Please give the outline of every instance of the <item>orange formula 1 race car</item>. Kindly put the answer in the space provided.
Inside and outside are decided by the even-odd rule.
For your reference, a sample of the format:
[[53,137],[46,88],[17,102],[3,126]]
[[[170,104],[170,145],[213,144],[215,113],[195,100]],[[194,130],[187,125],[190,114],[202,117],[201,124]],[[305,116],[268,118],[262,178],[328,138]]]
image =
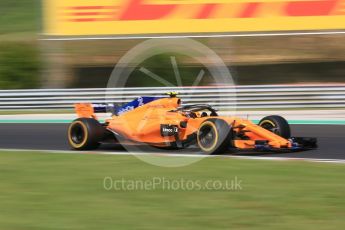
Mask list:
[[[317,147],[316,138],[291,137],[289,124],[285,119],[279,116],[269,116],[262,119],[258,125],[246,119],[235,117],[218,116],[217,111],[208,105],[201,104],[181,106],[181,101],[174,93],[170,93],[168,97],[140,97],[129,103],[118,107],[107,104],[76,104],[75,107],[78,118],[71,123],[68,130],[68,140],[71,147],[77,150],[90,150],[95,149],[102,143],[114,142],[123,145],[147,145],[160,148],[175,149],[186,148],[190,146],[197,146],[204,154],[218,154],[233,150],[282,151],[291,151],[312,149]],[[98,122],[96,113],[111,111],[112,116],[103,123]]]

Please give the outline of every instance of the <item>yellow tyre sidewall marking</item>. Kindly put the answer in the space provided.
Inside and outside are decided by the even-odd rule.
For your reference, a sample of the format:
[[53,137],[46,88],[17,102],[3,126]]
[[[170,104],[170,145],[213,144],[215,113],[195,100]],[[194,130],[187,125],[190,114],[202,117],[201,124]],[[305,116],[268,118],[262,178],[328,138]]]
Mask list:
[[[205,121],[207,122],[204,122],[201,126],[198,131],[197,138],[198,144],[201,149],[206,152],[210,151],[215,148],[218,142],[219,135],[218,137],[218,131],[214,123],[210,121]],[[210,148],[204,148],[201,144],[199,137],[200,135],[200,131],[203,126],[206,126],[204,125],[209,125],[214,129],[215,133],[215,140],[213,144]]]
[[263,120],[265,121],[260,122],[259,126],[262,126],[262,124],[267,123],[271,124],[273,127],[277,127],[276,126],[272,121],[268,120]]
[[[68,133],[68,138],[69,142],[72,146],[74,148],[78,148],[76,149],[83,147],[87,141],[88,137],[88,131],[86,126],[83,122],[79,121],[76,121],[72,123],[69,128]],[[71,134],[72,128],[77,124],[81,125],[82,129],[83,127],[84,133],[84,141],[83,139],[82,143],[78,144],[74,143],[73,138],[72,140]]]

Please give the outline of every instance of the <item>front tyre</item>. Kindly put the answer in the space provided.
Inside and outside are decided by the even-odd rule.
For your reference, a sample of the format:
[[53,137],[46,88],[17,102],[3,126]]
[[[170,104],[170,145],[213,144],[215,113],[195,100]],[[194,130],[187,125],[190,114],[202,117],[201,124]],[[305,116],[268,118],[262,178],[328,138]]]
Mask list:
[[223,153],[231,147],[233,138],[231,126],[223,120],[219,119],[208,119],[201,124],[197,133],[197,139],[198,147],[206,154],[218,154]]
[[286,139],[288,139],[291,137],[291,133],[290,126],[286,120],[282,117],[277,115],[272,115],[270,116],[265,117],[259,122],[259,126],[276,134]]
[[68,141],[70,145],[73,149],[80,150],[92,150],[97,148],[100,144],[99,142],[103,139],[106,130],[105,129],[97,120],[89,118],[80,118],[75,120],[70,124],[70,125],[68,129]]

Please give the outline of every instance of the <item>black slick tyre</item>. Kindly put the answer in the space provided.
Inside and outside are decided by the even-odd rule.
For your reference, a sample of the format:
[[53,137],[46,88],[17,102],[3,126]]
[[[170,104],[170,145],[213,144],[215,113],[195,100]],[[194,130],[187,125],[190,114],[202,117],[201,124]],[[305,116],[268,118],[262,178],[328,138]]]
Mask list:
[[265,117],[259,122],[259,126],[276,134],[286,139],[288,139],[291,137],[291,133],[290,126],[287,121],[283,117],[276,115],[272,115],[270,116]]
[[106,130],[97,120],[90,118],[80,118],[75,120],[74,120],[70,125],[68,129],[68,140],[69,144],[73,149],[80,150],[92,150],[98,148],[100,144],[99,142],[104,138],[106,131]]
[[232,127],[223,120],[219,119],[206,119],[200,126],[197,133],[197,143],[199,148],[206,154],[219,154],[223,153],[229,149],[232,145],[233,137]]

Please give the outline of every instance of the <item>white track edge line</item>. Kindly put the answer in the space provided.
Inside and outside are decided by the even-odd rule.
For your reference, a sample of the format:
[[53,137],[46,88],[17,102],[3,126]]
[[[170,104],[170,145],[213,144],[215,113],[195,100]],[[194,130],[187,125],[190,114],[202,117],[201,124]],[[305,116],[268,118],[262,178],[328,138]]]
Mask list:
[[249,156],[227,155],[211,155],[189,154],[172,154],[154,153],[150,152],[146,153],[120,152],[115,152],[93,151],[85,151],[51,150],[46,150],[24,149],[4,149],[0,148],[0,151],[17,152],[30,152],[45,153],[68,154],[82,154],[111,155],[130,156],[141,155],[139,156],[145,155],[149,156],[168,157],[182,157],[205,158],[227,158],[238,159],[257,160],[280,161],[302,161],[307,162],[326,163],[330,163],[345,164],[345,160],[339,159],[332,159],[310,158],[304,158],[282,157],[269,157]]

